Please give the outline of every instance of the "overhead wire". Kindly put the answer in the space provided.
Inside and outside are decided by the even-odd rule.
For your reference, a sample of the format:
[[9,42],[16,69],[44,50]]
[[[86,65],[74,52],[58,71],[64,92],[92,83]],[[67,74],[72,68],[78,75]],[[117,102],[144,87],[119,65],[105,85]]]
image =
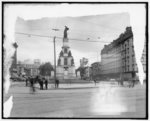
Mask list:
[[[73,31],[71,33],[75,33],[82,36],[85,36],[85,34],[82,33],[82,32],[75,32]],[[92,38],[92,39],[99,39],[100,37],[95,38],[94,36],[91,36],[91,35],[87,35],[88,37],[85,39]],[[56,32],[60,32],[60,30],[64,31],[62,29],[59,29],[59,31]],[[17,32],[21,34],[20,32]],[[45,36],[45,37],[48,37],[48,36]],[[53,28],[51,28],[52,30]],[[33,36],[35,36],[34,34]],[[42,35],[44,37],[44,36]],[[58,37],[58,38],[60,38]],[[22,33],[23,34],[23,33]],[[26,33],[27,34],[27,33]],[[62,39],[62,38],[61,39]]]
[[[85,30],[83,30],[79,29],[81,30],[77,29],[70,29],[71,33],[76,33],[81,35],[85,35],[83,32],[83,31],[87,33],[85,34],[90,33],[96,33],[100,31],[95,31],[91,30],[93,31]],[[102,37],[98,36],[95,38],[95,37],[88,34],[87,36],[91,37],[89,38],[98,39]],[[39,28],[33,28],[30,30],[41,30],[40,26]],[[51,28],[44,28],[44,30],[52,30],[54,28],[49,27]],[[64,30],[63,29],[59,29],[58,33],[59,32]],[[107,34],[106,32],[107,36],[109,36],[108,33]],[[42,29],[43,29],[43,28],[42,27]],[[80,31],[80,32],[79,33],[79,31]]]
[[[53,38],[55,36],[49,36],[36,34],[32,34],[20,32],[14,32],[17,34],[31,36],[36,36],[40,37]],[[85,40],[73,38],[69,38],[69,40],[73,40],[85,42],[97,42],[106,43],[110,43],[105,41],[101,41],[89,40]],[[56,38],[61,39],[63,39],[63,37],[60,37],[56,36]]]
[[46,37],[49,38],[54,38],[51,36],[42,35],[36,34],[32,34],[20,32],[15,32],[15,34],[26,35],[30,37],[31,36]]

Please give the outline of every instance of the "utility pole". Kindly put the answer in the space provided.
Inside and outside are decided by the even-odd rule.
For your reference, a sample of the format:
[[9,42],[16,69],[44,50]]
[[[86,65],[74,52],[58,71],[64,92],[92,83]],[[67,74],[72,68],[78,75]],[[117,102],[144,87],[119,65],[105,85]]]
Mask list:
[[[53,39],[54,47],[54,78],[55,86],[56,86],[56,52],[55,41],[56,37],[55,35]],[[53,29],[51,30],[58,31],[59,31],[59,29]],[[55,87],[55,88],[56,88],[56,87]]]
[[53,40],[54,46],[54,82],[56,79],[56,54],[55,41],[55,37],[56,39],[55,35]]

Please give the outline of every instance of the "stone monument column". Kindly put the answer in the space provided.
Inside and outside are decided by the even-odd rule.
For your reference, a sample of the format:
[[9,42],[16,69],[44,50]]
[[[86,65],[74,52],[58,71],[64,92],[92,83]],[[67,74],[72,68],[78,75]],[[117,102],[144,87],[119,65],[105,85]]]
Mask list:
[[75,68],[73,60],[73,55],[72,57],[71,51],[69,45],[69,41],[67,31],[70,29],[66,26],[65,25],[63,40],[63,44],[62,49],[60,53],[59,59],[58,60],[57,71],[57,75],[59,75],[59,78],[62,79],[70,79],[74,77],[75,77]]

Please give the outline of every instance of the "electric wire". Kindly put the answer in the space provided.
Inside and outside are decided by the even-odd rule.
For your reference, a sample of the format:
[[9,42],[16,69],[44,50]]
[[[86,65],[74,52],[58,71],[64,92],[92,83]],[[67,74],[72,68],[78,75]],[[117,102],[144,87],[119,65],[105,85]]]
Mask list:
[[[49,36],[36,34],[25,33],[21,32],[15,32],[15,34],[26,35],[30,37],[32,36],[43,37],[49,38],[53,38],[55,36]],[[90,40],[85,40],[73,38],[69,38],[69,40],[72,40],[86,42],[98,42],[105,43],[109,43],[111,42],[102,41],[98,41],[92,40],[94,41]],[[63,39],[63,37],[60,37],[56,36],[57,39]]]

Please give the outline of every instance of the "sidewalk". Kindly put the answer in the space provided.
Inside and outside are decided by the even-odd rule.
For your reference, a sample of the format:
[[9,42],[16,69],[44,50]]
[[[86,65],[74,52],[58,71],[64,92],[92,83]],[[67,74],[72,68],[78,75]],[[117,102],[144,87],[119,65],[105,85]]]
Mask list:
[[[59,84],[59,88],[57,89],[80,89],[91,88],[95,88],[107,86],[115,87],[119,87],[122,86],[117,84],[119,83],[115,82],[110,82],[103,81],[96,83],[96,86],[94,82],[84,83],[73,83],[69,84],[71,83],[68,83],[64,84],[66,83],[61,83]],[[11,85],[12,89],[14,87],[26,87],[25,84],[25,82],[12,82]],[[49,91],[51,89],[56,89],[55,86],[55,84],[53,83],[49,83],[48,86]],[[36,88],[40,88],[39,84],[38,83],[36,84],[35,85]],[[126,87],[126,85],[125,85],[122,87]],[[45,85],[42,86],[45,88]],[[29,87],[28,85],[27,87]]]
[[[88,83],[84,84],[59,84],[59,89],[72,89],[70,88],[75,89],[89,88],[93,88],[98,87],[98,83],[95,87],[95,84],[93,83]],[[49,84],[49,89],[55,89],[55,85],[53,84]]]
[[[98,87],[99,84],[97,82],[96,86],[93,82],[88,82],[90,83],[73,83],[69,84],[71,83],[66,84],[62,83],[59,84],[59,88],[57,89],[67,89],[72,88],[72,89],[87,88],[93,88]],[[26,87],[25,84],[25,82],[12,82],[11,85],[12,89],[14,87]],[[53,83],[49,83],[48,85],[48,89],[55,89],[55,84]],[[39,83],[35,84],[35,87],[40,88],[39,84],[37,84]],[[45,85],[42,86],[45,88]]]

